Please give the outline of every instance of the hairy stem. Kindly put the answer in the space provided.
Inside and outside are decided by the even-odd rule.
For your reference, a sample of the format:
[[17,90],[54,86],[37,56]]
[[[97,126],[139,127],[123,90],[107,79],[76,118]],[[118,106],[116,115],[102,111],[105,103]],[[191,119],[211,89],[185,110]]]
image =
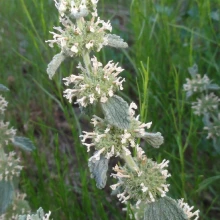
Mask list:
[[0,159],[3,159],[4,161],[5,157],[5,153],[3,148],[1,146],[0,148]]
[[[87,71],[87,75],[90,76],[91,74],[91,70],[92,72],[90,57],[89,53],[85,48],[84,51],[82,53],[83,61]],[[76,20],[77,25],[79,28],[83,28],[84,25],[82,24],[85,22],[83,17]]]
[[121,156],[125,161],[130,169],[134,171],[139,171],[139,168],[133,159],[134,158],[130,155],[126,155],[125,153],[122,153],[122,156]]

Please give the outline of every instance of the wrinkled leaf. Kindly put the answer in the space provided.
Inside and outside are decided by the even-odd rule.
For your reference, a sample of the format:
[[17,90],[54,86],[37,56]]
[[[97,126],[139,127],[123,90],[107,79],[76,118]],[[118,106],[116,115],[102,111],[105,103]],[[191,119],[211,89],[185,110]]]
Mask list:
[[197,75],[195,74],[198,74],[198,68],[197,64],[192,65],[194,66],[188,68],[188,71],[193,78]]
[[121,37],[114,34],[108,34],[106,35],[107,39],[107,43],[108,41],[107,45],[112,47],[119,48],[127,48],[128,46],[129,45],[125,42],[124,41],[122,38],[119,38]]
[[105,187],[107,179],[108,164],[109,160],[110,159],[107,159],[103,156],[101,154],[100,159],[101,160],[93,160],[89,161],[88,165],[91,173],[91,177],[95,179],[96,180],[96,184],[97,188],[101,189]]
[[9,89],[5,86],[1,84],[0,85],[0,91],[9,91]]
[[129,108],[128,103],[121,98],[121,97],[114,95],[113,97],[109,98],[107,102],[105,103],[101,103],[102,107],[105,117],[109,124],[113,125],[121,129],[126,129],[128,128],[130,123]]
[[52,78],[63,61],[64,61],[66,57],[62,52],[60,53],[55,55],[52,60],[48,65],[47,72],[49,76],[50,79],[52,79]]
[[220,180],[220,175],[216,175],[218,176],[215,176],[208,178],[204,180],[199,184],[199,188],[198,188],[197,192],[199,192],[203,190],[213,183],[214,181],[219,180]]
[[211,84],[207,86],[208,89],[213,90],[219,90],[220,88],[217,84]]
[[164,198],[160,198],[158,201],[151,203],[146,204],[146,207],[144,211],[144,220],[186,220],[188,219],[184,212],[183,211],[178,205],[177,202],[169,197],[162,197]]
[[160,132],[154,133],[145,132],[144,135],[140,136],[142,138],[149,144],[153,147],[155,148],[159,148],[162,143],[163,145],[164,139]]
[[25,137],[23,137],[15,136],[14,141],[13,139],[13,144],[19,147],[24,150],[28,151],[32,151],[36,149],[31,140]]
[[0,215],[4,213],[10,204],[11,204],[13,195],[13,188],[11,183],[9,182],[4,181],[0,181]]

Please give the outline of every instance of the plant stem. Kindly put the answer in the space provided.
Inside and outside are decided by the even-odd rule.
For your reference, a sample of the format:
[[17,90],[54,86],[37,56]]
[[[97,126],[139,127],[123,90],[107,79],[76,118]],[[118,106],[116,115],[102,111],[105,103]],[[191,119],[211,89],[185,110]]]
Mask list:
[[[89,53],[85,48],[82,53],[83,61],[87,71],[87,75],[90,76],[91,74],[91,70],[92,72],[90,57]],[[84,21],[85,23],[84,18],[80,18],[76,20],[77,26],[81,29],[82,29],[84,25],[83,26]]]
[[134,158],[130,155],[126,155],[124,152],[121,156],[125,161],[131,170],[135,171],[139,171],[139,168],[133,159]]
[[5,153],[3,147],[0,147],[0,159],[4,160],[5,158]]

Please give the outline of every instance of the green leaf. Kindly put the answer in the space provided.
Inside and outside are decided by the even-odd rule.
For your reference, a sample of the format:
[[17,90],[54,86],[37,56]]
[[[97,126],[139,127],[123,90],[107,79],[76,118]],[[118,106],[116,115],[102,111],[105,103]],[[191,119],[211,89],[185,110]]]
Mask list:
[[107,34],[106,36],[108,44],[107,42],[108,47],[109,46],[117,48],[127,48],[128,46],[129,45],[125,42],[124,41],[121,37],[114,34]]
[[62,52],[60,53],[55,55],[52,60],[48,65],[47,72],[49,76],[50,79],[52,79],[52,78],[63,61],[64,61],[66,57]]
[[169,197],[164,197],[155,202],[146,204],[146,207],[144,211],[144,220],[186,220],[188,219],[184,212],[183,211],[178,205],[176,201]]
[[88,162],[88,165],[91,173],[91,177],[95,179],[96,180],[96,184],[97,188],[101,189],[105,187],[107,179],[107,174],[106,176],[108,169],[108,165],[109,159],[107,159],[103,156],[101,154],[100,159],[101,160],[92,160]]
[[105,118],[108,122],[108,123],[117,127],[121,129],[126,129],[129,127],[130,121],[129,108],[128,103],[121,98],[121,97],[114,95],[113,97],[109,98],[107,102],[105,103],[101,103],[101,104]]
[[32,151],[36,149],[31,140],[25,137],[14,136],[16,137],[14,138],[13,143],[14,145],[19,147],[24,150],[28,151]]
[[204,180],[199,184],[199,188],[198,188],[197,192],[199,192],[206,188],[210,185],[215,181],[220,179],[220,175],[216,175],[218,176],[215,176],[208,178]]
[[160,132],[154,133],[145,132],[144,135],[139,136],[142,138],[153,147],[155,148],[159,148],[162,143],[163,145],[164,139]]
[[12,202],[13,193],[14,191],[13,192],[13,187],[11,183],[12,182],[0,181],[0,215],[4,213],[8,207]]
[[193,78],[197,75],[195,74],[198,74],[198,68],[197,64],[192,65],[194,66],[188,68],[188,71]]
[[9,89],[5,86],[1,84],[0,85],[0,91],[9,91]]

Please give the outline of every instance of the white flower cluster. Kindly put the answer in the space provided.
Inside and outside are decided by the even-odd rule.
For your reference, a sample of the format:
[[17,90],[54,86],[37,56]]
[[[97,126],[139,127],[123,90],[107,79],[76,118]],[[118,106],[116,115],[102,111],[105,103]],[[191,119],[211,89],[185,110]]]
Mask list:
[[7,219],[14,220],[20,220],[19,216],[22,214],[26,213],[30,213],[30,208],[27,201],[25,199],[26,195],[25,194],[21,194],[18,192],[16,192],[16,193],[11,204],[10,204],[5,213],[0,216],[0,220],[9,220]]
[[209,93],[211,94],[203,95],[202,94],[201,98],[197,98],[197,102],[192,102],[192,107],[194,114],[199,116],[202,115],[212,112],[216,111],[218,109],[218,105],[220,101],[220,98],[213,93]]
[[190,207],[187,203],[185,203],[183,198],[181,199],[179,199],[178,202],[179,207],[183,210],[186,215],[188,219],[192,219],[193,218],[195,220],[199,219],[199,210],[198,210],[194,212],[192,212],[192,210],[194,207],[195,206]]
[[98,1],[99,0],[57,0],[59,1],[53,0],[55,1],[55,5],[59,12],[62,17],[66,14],[67,14],[72,18],[77,19],[87,16],[90,10],[93,9],[92,15],[97,17],[97,13],[96,9]]
[[108,45],[108,37],[105,32],[112,32],[112,27],[109,21],[105,22],[98,17],[94,17],[89,21],[82,21],[83,25],[78,25],[73,23],[68,17],[60,18],[60,20],[65,29],[63,29],[60,27],[53,27],[58,33],[54,32],[50,32],[53,36],[53,40],[49,40],[45,41],[48,42],[50,47],[53,47],[54,44],[57,44],[61,48],[61,52],[67,56],[73,57],[74,56],[81,56],[84,50],[89,52],[93,50],[100,51],[102,47]]
[[[42,220],[49,220],[50,219],[51,211],[50,211],[44,215]],[[28,213],[27,218],[26,220],[34,220],[35,218],[35,216],[29,214]]]
[[187,83],[183,85],[184,92],[185,90],[189,95],[187,96],[189,96],[194,93],[198,92],[199,93],[207,90],[208,86],[212,83],[211,82],[207,75],[204,75],[202,78],[200,74],[196,74],[195,78],[190,79],[188,78],[186,79]]
[[[9,141],[13,141],[14,139],[15,133],[16,135],[16,130],[12,128],[9,128],[9,122],[5,122],[2,120],[0,120],[0,148],[6,145],[8,145]],[[4,97],[3,98],[0,94],[0,113],[3,114],[6,109],[8,103],[7,102]]]
[[212,92],[210,94],[209,90],[213,90],[217,91],[220,90],[220,87],[216,84],[212,84],[212,82],[208,77],[206,74],[202,78],[200,74],[198,74],[198,69],[197,65],[192,66],[194,67],[189,68],[189,71],[192,77],[192,79],[186,79],[187,83],[183,85],[183,89],[186,91],[188,97],[194,94],[197,97],[197,101],[193,102],[192,103],[192,107],[194,115],[203,116],[204,130],[208,130],[208,134],[207,138],[212,138],[213,140],[213,145],[215,149],[219,152],[220,152],[219,144],[220,132],[220,126],[219,107],[220,97]]
[[2,158],[0,160],[0,181],[4,180],[5,181],[12,181],[14,178],[19,176],[21,171],[23,167],[18,164],[20,164],[20,160],[19,158],[15,158],[16,153],[13,151],[12,151],[8,153],[10,154],[4,154],[4,158],[2,154]]
[[124,70],[120,67],[118,67],[118,62],[116,65],[111,61],[107,62],[109,63],[103,67],[102,63],[98,62],[97,58],[94,56],[91,60],[92,65],[90,73],[89,75],[87,69],[83,68],[80,62],[77,68],[81,70],[81,74],[75,75],[71,75],[63,79],[65,81],[64,85],[68,86],[72,85],[72,88],[67,89],[64,91],[64,95],[69,101],[71,104],[73,96],[77,98],[76,103],[85,108],[88,104],[92,104],[98,101],[105,103],[108,99],[108,98],[113,96],[115,92],[119,90],[123,90],[122,83],[126,80],[121,77],[116,77]]
[[[207,139],[212,138],[213,138],[214,142],[215,142],[217,138],[220,138],[220,113],[217,113],[219,114],[215,117],[214,118],[213,122],[209,122],[207,126],[204,127],[204,130],[207,130],[208,134]],[[217,145],[219,148],[218,144]]]
[[122,203],[125,203],[129,199],[133,199],[136,203],[136,208],[139,208],[139,205],[143,202],[148,203],[155,202],[158,196],[162,197],[166,196],[166,194],[169,190],[168,191],[169,184],[166,184],[166,178],[171,176],[165,168],[168,167],[169,161],[164,160],[159,164],[149,159],[144,155],[144,151],[137,145],[137,157],[136,161],[139,168],[133,171],[125,165],[124,167],[119,167],[117,164],[113,169],[116,173],[110,175],[118,179],[118,183],[110,186],[112,190],[116,190],[118,192],[117,196]]
[[3,96],[0,95],[0,113],[3,114],[6,109],[8,103]]
[[[132,148],[137,147],[136,140],[140,137],[145,137],[146,133],[145,128],[150,129],[152,122],[147,123],[143,123],[138,120],[139,117],[134,118],[134,112],[133,108],[137,108],[136,103],[131,103],[129,110],[131,118],[130,126],[126,129],[120,129],[112,125],[106,123],[106,121],[96,116],[92,118],[91,122],[94,126],[94,132],[89,132],[83,131],[83,135],[81,135],[83,145],[87,146],[87,153],[93,145],[96,151],[97,152],[88,160],[99,160],[101,154],[106,156],[104,157],[108,159],[115,155],[116,157],[122,154],[131,155],[129,148],[132,147]],[[88,138],[90,141],[90,143],[87,143]],[[159,143],[162,144],[162,142]]]
[[0,147],[5,146],[3,145],[8,145],[9,141],[13,141],[16,134],[16,130],[12,128],[9,128],[9,122],[6,122],[0,121]]

